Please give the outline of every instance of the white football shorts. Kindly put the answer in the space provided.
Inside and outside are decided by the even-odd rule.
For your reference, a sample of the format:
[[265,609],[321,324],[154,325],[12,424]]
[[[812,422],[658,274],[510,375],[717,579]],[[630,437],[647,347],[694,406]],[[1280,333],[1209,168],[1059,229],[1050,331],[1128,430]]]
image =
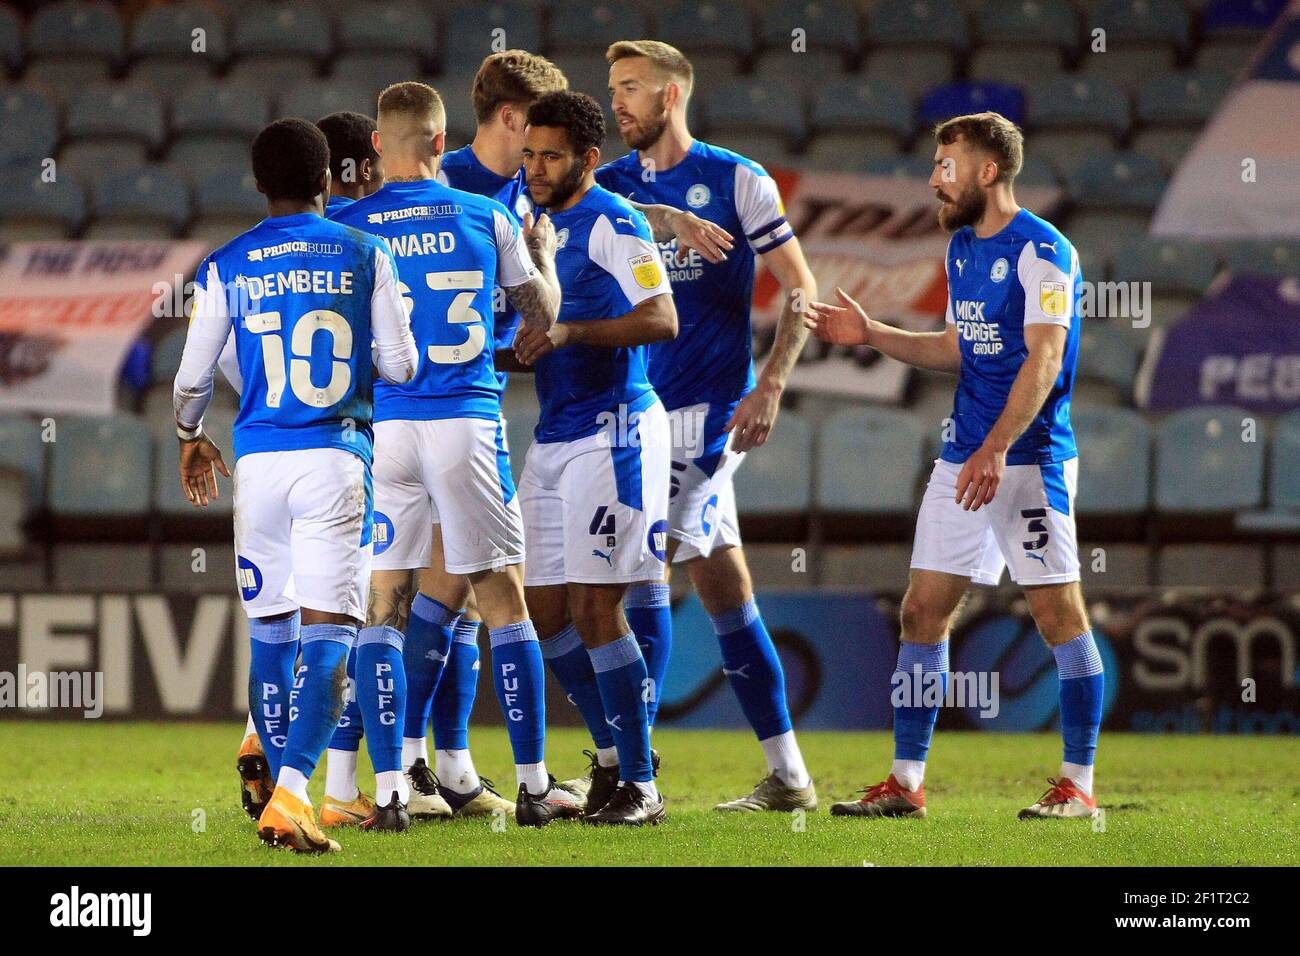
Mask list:
[[[693,556],[707,556],[719,542],[720,521],[719,517],[724,488],[730,485],[733,476],[745,455],[731,451],[731,435],[723,431],[736,405],[700,403],[675,409],[668,414],[672,449],[669,509],[669,535],[679,541],[678,556],[685,550]],[[738,529],[734,521],[734,491],[732,500],[734,543],[739,543]]]
[[453,574],[467,574],[521,563],[524,559],[524,525],[504,443],[502,422],[470,417],[429,421],[389,420],[374,424],[375,542],[374,567],[379,570],[403,570],[429,567],[432,553],[432,525],[440,523],[446,571]]
[[628,424],[626,440],[619,440],[613,425],[591,436],[569,442],[533,443],[528,451],[519,489],[526,532],[527,554],[525,585],[539,586],[569,583],[628,583],[662,580],[667,542],[670,444],[667,414],[658,401]]
[[997,585],[1006,566],[1018,585],[1056,584],[1080,580],[1074,511],[1078,458],[1052,464],[1008,465],[992,502],[975,511],[966,511],[955,500],[957,479],[963,465],[937,459],[919,509],[911,567],[965,576],[978,584]]
[[370,471],[363,459],[339,448],[321,448],[245,454],[236,464],[233,499],[237,584],[249,618],[273,616],[302,607],[364,620],[370,573],[373,498]]

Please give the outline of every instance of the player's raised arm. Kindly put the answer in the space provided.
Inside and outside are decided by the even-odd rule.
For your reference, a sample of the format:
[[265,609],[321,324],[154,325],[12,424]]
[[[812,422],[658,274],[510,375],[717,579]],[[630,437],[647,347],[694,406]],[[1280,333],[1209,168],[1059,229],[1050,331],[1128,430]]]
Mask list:
[[696,251],[708,261],[716,264],[725,261],[734,241],[732,235],[720,226],[710,221],[699,217],[688,211],[664,204],[642,204],[630,199],[629,203],[646,217],[656,242],[667,242],[676,238],[680,248]]
[[499,281],[509,301],[520,314],[524,326],[546,332],[554,325],[560,309],[561,292],[555,268],[556,234],[548,216],[543,213],[536,221],[530,212],[525,216],[523,233],[501,214],[497,216],[499,264]]
[[419,353],[411,331],[409,319],[398,289],[395,264],[391,253],[385,246],[375,250],[375,264],[376,276],[371,298],[371,323],[375,347],[372,353],[374,363],[383,379],[392,384],[404,384],[414,378],[418,365]]
[[178,437],[181,441],[179,471],[182,488],[188,501],[197,506],[205,506],[219,495],[215,472],[231,477],[216,445],[202,431],[202,418],[212,396],[216,366],[231,330],[232,323],[223,283],[215,263],[205,260],[198,273],[191,318],[180,366],[174,382],[173,400]]

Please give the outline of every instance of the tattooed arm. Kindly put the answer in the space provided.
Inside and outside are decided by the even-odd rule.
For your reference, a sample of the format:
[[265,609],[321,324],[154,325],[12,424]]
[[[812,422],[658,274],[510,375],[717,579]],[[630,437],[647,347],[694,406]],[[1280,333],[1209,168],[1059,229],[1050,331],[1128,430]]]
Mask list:
[[556,233],[549,217],[543,213],[536,221],[530,212],[524,218],[522,234],[524,248],[516,253],[525,266],[514,270],[512,274],[523,280],[509,284],[502,280],[502,287],[510,303],[520,314],[524,327],[535,328],[544,333],[554,324],[560,308],[561,292],[555,267]]
[[412,603],[416,590],[413,572],[408,570],[385,571],[375,570],[371,574],[369,595],[365,627],[378,627],[389,626],[405,633]]
[[668,242],[676,238],[680,248],[697,251],[708,261],[715,264],[726,260],[726,251],[732,249],[732,236],[725,230],[710,221],[702,219],[687,211],[663,204],[642,204],[632,200],[627,201],[647,218],[655,242]]

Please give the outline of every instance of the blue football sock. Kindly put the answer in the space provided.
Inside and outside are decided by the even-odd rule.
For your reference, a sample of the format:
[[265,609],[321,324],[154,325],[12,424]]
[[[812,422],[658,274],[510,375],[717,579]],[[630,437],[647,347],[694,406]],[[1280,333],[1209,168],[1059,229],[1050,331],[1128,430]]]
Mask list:
[[1104,680],[1103,665],[1091,631],[1053,648],[1058,670],[1059,682],[1061,726],[1064,745],[1064,758],[1066,762],[1088,766],[1093,765],[1104,696]]
[[432,719],[434,745],[437,750],[468,750],[468,723],[475,700],[479,674],[480,654],[477,639],[480,621],[462,618],[456,626],[446,667],[433,698]]
[[349,654],[347,665],[348,687],[343,714],[329,744],[329,749],[354,752],[358,751],[363,732],[363,719],[356,688],[356,671],[357,651],[355,646]]
[[648,721],[653,726],[664,688],[664,680],[670,659],[672,640],[672,622],[669,585],[661,583],[631,585],[625,593],[624,608],[627,620],[641,648],[653,692],[647,702]]
[[606,713],[606,723],[610,727],[619,758],[621,780],[631,782],[649,782],[653,780],[649,727],[646,715],[646,703],[643,697],[646,689],[647,669],[634,635],[630,633],[615,641],[588,651]]
[[516,765],[543,762],[545,732],[545,681],[543,660],[537,635],[530,619],[500,628],[489,630],[492,658],[493,681],[506,723]]
[[542,654],[552,672],[572,703],[578,708],[597,748],[604,749],[614,746],[614,738],[605,720],[605,713],[600,691],[590,658],[574,625],[570,624],[554,637],[541,643]]
[[293,671],[298,652],[300,617],[296,611],[291,617],[275,620],[249,619],[251,643],[249,687],[249,707],[273,779],[278,775],[289,730],[289,699],[294,680]]
[[417,593],[412,603],[402,652],[406,681],[406,701],[403,719],[403,736],[411,738],[423,738],[427,731],[433,699],[443,673],[451,646],[454,629],[462,613],[451,609],[422,593]]
[[332,624],[302,625],[300,632],[301,662],[295,681],[290,703],[291,724],[283,756],[283,765],[297,770],[309,779],[318,760],[335,729],[342,712],[347,659],[358,632],[355,626]]
[[724,671],[747,719],[760,741],[792,730],[786,699],[783,668],[771,638],[758,611],[755,599],[751,598],[742,608],[710,616],[720,645]]
[[[895,750],[895,760],[926,761],[932,735],[941,702],[946,695],[948,683],[948,643],[946,639],[936,644],[901,642],[895,671],[892,681],[891,703],[893,707]],[[929,673],[939,673],[938,678],[926,677]],[[927,704],[927,698],[935,698],[937,702]]]
[[357,649],[358,699],[362,714],[367,747],[375,773],[402,771],[401,755],[403,730],[401,715],[405,712],[407,688],[403,657],[403,635],[395,628],[388,626],[363,628],[360,632]]

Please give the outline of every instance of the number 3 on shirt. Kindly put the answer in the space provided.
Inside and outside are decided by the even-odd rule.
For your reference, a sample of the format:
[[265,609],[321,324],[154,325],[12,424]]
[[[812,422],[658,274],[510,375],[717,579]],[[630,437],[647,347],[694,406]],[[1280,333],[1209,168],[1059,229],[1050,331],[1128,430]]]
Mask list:
[[[328,310],[312,310],[300,317],[294,325],[290,344],[293,357],[289,364],[289,384],[295,396],[304,404],[319,408],[326,408],[338,403],[347,393],[351,384],[351,370],[347,360],[352,357],[353,336],[351,327],[340,313]],[[286,382],[283,336],[266,333],[281,331],[281,314],[277,311],[246,315],[244,321],[245,327],[249,332],[259,335],[267,381],[267,406],[280,407]],[[318,387],[312,383],[310,359],[313,338],[319,329],[331,333],[333,357],[331,379],[325,387]]]
[[[457,291],[448,311],[447,322],[451,324],[468,324],[466,341],[458,345],[428,345],[426,351],[429,361],[440,364],[463,364],[471,361],[481,354],[486,342],[486,329],[482,315],[473,308],[474,298],[484,286],[483,272],[476,271],[451,271],[425,273],[427,287],[434,291]],[[414,306],[409,287],[404,283],[398,283],[409,316]]]

